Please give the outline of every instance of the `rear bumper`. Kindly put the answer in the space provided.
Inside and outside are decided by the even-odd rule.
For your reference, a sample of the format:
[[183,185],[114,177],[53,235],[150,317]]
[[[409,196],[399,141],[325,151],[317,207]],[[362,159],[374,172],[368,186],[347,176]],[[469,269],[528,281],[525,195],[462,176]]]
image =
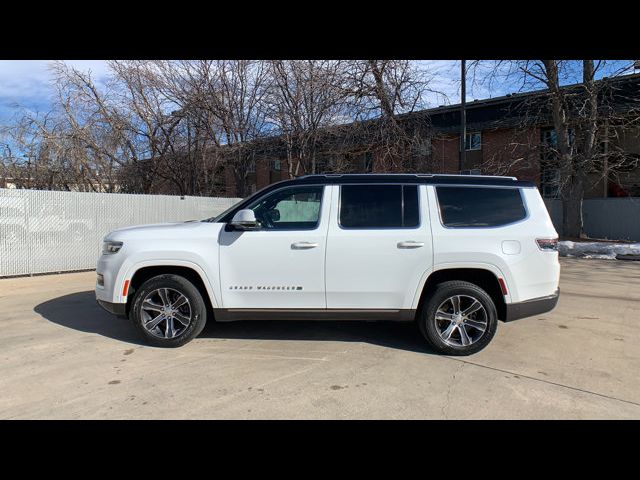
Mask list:
[[126,304],[118,303],[114,303],[108,302],[98,299],[97,298],[97,303],[104,309],[108,312],[115,315],[122,316],[122,317],[126,316]]
[[529,300],[522,302],[514,303],[506,305],[506,317],[504,321],[507,322],[546,313],[554,309],[559,299],[559,288],[553,295]]

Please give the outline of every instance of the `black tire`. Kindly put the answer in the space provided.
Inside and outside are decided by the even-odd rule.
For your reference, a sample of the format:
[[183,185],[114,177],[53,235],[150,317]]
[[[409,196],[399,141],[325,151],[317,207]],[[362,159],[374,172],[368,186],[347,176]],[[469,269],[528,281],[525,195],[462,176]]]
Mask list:
[[[185,278],[178,275],[164,274],[152,278],[143,283],[136,291],[129,314],[130,318],[136,326],[148,344],[159,347],[172,348],[179,347],[189,342],[200,334],[204,328],[207,318],[207,308],[201,293],[195,285]],[[187,298],[191,316],[191,320],[186,328],[180,324],[175,324],[185,329],[173,338],[162,338],[154,334],[144,326],[145,318],[141,308],[144,300],[147,296],[158,289],[170,289],[174,296],[176,291]],[[162,321],[158,328],[163,329]],[[166,327],[166,319],[164,322],[164,327]]]
[[[457,356],[464,356],[478,352],[487,346],[495,334],[497,327],[497,313],[495,305],[492,299],[483,289],[472,283],[461,281],[449,281],[439,284],[425,301],[417,320],[421,333],[436,351],[443,354]],[[467,302],[472,301],[464,297],[469,297],[478,301],[484,307],[483,318],[486,322],[486,328],[483,332],[473,327],[465,327],[465,331],[471,331],[473,335],[477,337],[470,345],[453,345],[445,342],[438,332],[436,318],[436,312],[440,306],[450,298],[461,294]],[[454,333],[460,340],[461,332],[454,329]],[[450,340],[455,342],[455,336]]]

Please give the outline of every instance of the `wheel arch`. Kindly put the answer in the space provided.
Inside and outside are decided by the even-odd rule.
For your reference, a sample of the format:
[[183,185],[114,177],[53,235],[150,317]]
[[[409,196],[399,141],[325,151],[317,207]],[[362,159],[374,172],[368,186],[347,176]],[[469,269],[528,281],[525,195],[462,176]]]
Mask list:
[[164,264],[149,264],[145,263],[136,265],[130,269],[126,276],[129,280],[129,285],[126,302],[126,313],[128,317],[130,307],[136,291],[141,285],[149,279],[159,275],[170,274],[181,276],[193,283],[200,292],[205,302],[209,314],[213,315],[213,309],[217,307],[216,299],[211,285],[206,275],[198,265],[187,263],[179,263],[175,262]]
[[447,267],[433,271],[426,279],[418,297],[417,305],[417,309],[421,309],[425,301],[438,285],[446,281],[458,280],[473,283],[487,292],[494,302],[499,319],[503,321],[506,317],[506,305],[505,296],[500,285],[499,278],[503,278],[490,269],[481,267]]

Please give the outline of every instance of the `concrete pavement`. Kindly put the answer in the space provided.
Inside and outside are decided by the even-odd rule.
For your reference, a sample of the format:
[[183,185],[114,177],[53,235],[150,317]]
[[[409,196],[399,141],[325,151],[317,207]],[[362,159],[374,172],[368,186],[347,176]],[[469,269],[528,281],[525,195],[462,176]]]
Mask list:
[[431,354],[413,324],[354,322],[244,322],[208,325],[200,337],[180,349],[160,349],[144,346],[128,321],[109,315],[98,307],[93,297],[94,272],[76,273],[0,280],[0,418],[126,419],[147,418],[237,418],[244,419],[289,418],[479,419],[488,418],[560,419],[569,418],[640,418],[640,323],[637,319],[640,302],[640,262],[569,259],[562,259],[561,297],[557,309],[545,315],[498,326],[496,337],[486,349],[471,357],[454,358]]

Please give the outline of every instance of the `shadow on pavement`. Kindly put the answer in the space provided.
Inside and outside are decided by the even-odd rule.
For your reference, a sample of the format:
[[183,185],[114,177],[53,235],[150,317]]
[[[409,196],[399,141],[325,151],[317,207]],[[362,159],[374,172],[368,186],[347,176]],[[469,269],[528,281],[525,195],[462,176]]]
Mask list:
[[33,310],[47,320],[65,327],[84,332],[92,333],[122,341],[141,345],[145,344],[129,320],[112,315],[102,309],[97,303],[94,291],[86,291],[66,295],[49,300],[36,306]]
[[[433,353],[414,323],[346,321],[263,321],[214,322],[209,321],[205,328],[198,338],[264,340],[336,341],[343,342],[364,342],[385,347],[423,353]],[[63,296],[41,303],[34,308],[35,312],[51,322],[76,330],[100,335],[122,341],[142,345],[146,344],[129,320],[112,315],[103,310],[96,302],[94,291],[86,291]]]

